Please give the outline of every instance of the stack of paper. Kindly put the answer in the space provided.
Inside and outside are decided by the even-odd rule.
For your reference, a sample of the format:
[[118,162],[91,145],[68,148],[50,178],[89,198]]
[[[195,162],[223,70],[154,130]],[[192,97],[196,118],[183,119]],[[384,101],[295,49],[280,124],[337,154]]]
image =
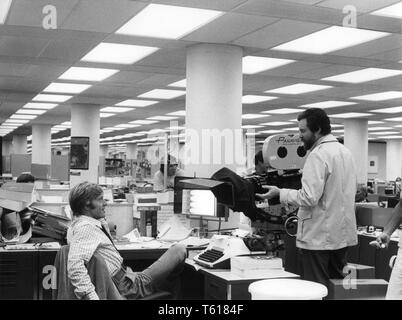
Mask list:
[[231,258],[231,271],[232,273],[242,277],[258,276],[262,276],[266,275],[270,271],[284,271],[283,266],[282,259],[277,257],[272,257],[264,255],[258,256],[240,256]]

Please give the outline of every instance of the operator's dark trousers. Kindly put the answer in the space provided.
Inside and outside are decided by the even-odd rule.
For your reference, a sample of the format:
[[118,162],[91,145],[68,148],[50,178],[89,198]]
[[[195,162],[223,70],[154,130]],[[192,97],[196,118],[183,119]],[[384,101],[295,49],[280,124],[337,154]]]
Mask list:
[[313,250],[299,249],[300,265],[299,265],[301,272],[301,278],[305,280],[317,282],[329,287],[329,279],[343,279],[344,277],[343,270],[346,264],[347,247],[336,250]]

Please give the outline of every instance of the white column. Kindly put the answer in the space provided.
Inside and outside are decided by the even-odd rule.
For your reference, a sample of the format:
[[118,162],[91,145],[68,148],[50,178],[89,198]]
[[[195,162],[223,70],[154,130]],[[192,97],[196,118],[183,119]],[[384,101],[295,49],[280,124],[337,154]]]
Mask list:
[[137,144],[135,143],[127,143],[126,146],[126,159],[130,160],[134,160],[137,159],[138,149]]
[[357,177],[357,183],[366,185],[368,177],[368,119],[348,119],[344,121],[344,144],[351,152],[354,158]]
[[71,133],[71,137],[89,137],[89,170],[74,169],[70,170],[73,174],[70,175],[70,185],[73,186],[81,182],[86,181],[94,183],[98,183],[99,150],[100,122],[100,118],[99,105],[91,105],[87,104],[85,105],[75,104],[71,106],[71,120],[72,124]]
[[198,44],[188,48],[187,53],[187,60],[186,77],[187,81],[186,104],[186,142],[184,155],[185,171],[186,175],[192,176],[195,174],[200,177],[209,177],[216,171],[225,166],[235,171],[239,167],[244,165],[244,160],[241,125],[242,121],[242,56],[243,52],[241,47],[226,45],[204,44]]
[[2,155],[5,156],[10,156],[10,155],[12,152],[12,141],[6,140],[8,141],[4,141],[3,139],[2,144]]
[[38,164],[51,165],[51,125],[32,125],[32,164]]
[[23,135],[15,135],[13,136],[12,147],[12,153],[15,154],[27,154],[27,136]]
[[102,156],[106,158],[108,157],[108,145],[101,145],[100,148],[100,156]]
[[398,177],[402,177],[402,140],[387,140],[386,145],[386,179],[389,181],[394,181]]

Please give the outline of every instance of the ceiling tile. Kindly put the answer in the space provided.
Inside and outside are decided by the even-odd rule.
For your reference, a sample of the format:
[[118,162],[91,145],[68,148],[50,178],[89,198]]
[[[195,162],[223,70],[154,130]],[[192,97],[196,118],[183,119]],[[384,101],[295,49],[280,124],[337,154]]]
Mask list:
[[38,38],[16,37],[4,36],[0,36],[0,55],[13,56],[36,57],[40,54],[43,49],[48,42],[48,39]]
[[98,43],[97,39],[90,40],[64,39],[58,40],[52,40],[48,45],[43,51],[39,57],[63,61],[61,62],[65,63],[73,63],[80,60],[88,51]]
[[208,9],[225,11],[229,11],[235,8],[243,3],[247,2],[247,0],[218,0],[220,1],[212,0],[153,0],[152,3],[164,4],[169,5],[186,6],[190,7]]
[[26,64],[10,63],[0,63],[0,76],[10,76],[21,77],[25,76],[26,73],[30,65]]
[[57,16],[57,26],[59,26],[63,23],[64,19],[68,16],[74,7],[78,2],[78,0],[33,0],[13,0],[9,15],[6,21],[6,25],[15,25],[22,26],[37,27],[43,29],[42,24],[43,20],[46,16],[43,12],[43,8],[47,5],[52,5],[56,8]]
[[173,67],[181,62],[186,60],[186,48],[181,48],[177,49],[161,49],[136,63],[137,65],[146,66],[162,67],[165,68],[169,67]]
[[368,58],[375,59],[385,60],[389,61],[393,61],[397,62],[402,61],[402,48],[394,50],[393,50],[376,54],[374,55],[369,56]]
[[319,68],[298,74],[298,78],[299,77],[310,79],[319,79],[335,75],[354,71],[362,69],[363,68],[355,66],[339,65],[331,65],[321,68]]
[[370,12],[395,3],[399,2],[399,0],[377,0],[373,1],[361,0],[326,0],[316,4],[318,6],[342,10],[345,6],[350,5],[355,6],[358,12]]
[[147,3],[127,0],[112,1],[114,0],[81,0],[61,26],[62,29],[67,29],[88,31],[97,32],[105,32],[110,33],[115,31],[145,7]]
[[388,51],[396,49],[402,47],[402,35],[393,34],[380,39],[378,39],[375,41],[370,41],[359,45],[344,49],[332,52],[331,54],[334,55],[348,56],[357,57],[365,57],[379,53]]
[[259,16],[255,16],[235,13],[228,13],[215,20],[184,37],[183,40],[197,41],[211,43],[226,43],[241,37],[242,36],[275,22],[280,19]]
[[323,0],[285,0],[283,1],[289,2],[305,5],[312,5],[318,3]]
[[267,49],[297,38],[328,27],[327,25],[307,22],[290,20],[284,19],[242,37],[234,41],[234,44],[259,48]]
[[280,67],[269,70],[259,73],[260,75],[275,76],[279,76],[284,77],[289,76],[293,76],[306,71],[324,67],[328,65],[325,65],[327,64],[302,61],[297,61],[290,64]]
[[343,11],[314,6],[307,6],[286,1],[266,0],[249,0],[249,1],[235,9],[234,12],[257,15],[261,15],[271,17],[304,21],[328,24],[341,24],[344,17]]
[[105,84],[110,82],[114,85],[119,84],[125,85],[130,84],[135,84],[148,78],[154,75],[155,74],[149,73],[140,72],[128,71],[121,71],[108,78],[104,81]]

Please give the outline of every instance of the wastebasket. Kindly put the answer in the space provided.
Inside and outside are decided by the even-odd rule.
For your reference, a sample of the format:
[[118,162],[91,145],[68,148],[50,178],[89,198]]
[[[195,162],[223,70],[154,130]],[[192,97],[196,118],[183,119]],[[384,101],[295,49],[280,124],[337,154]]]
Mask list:
[[322,300],[328,293],[327,287],[319,283],[304,280],[294,279],[269,279],[254,282],[249,285],[248,291],[250,292],[252,300]]

